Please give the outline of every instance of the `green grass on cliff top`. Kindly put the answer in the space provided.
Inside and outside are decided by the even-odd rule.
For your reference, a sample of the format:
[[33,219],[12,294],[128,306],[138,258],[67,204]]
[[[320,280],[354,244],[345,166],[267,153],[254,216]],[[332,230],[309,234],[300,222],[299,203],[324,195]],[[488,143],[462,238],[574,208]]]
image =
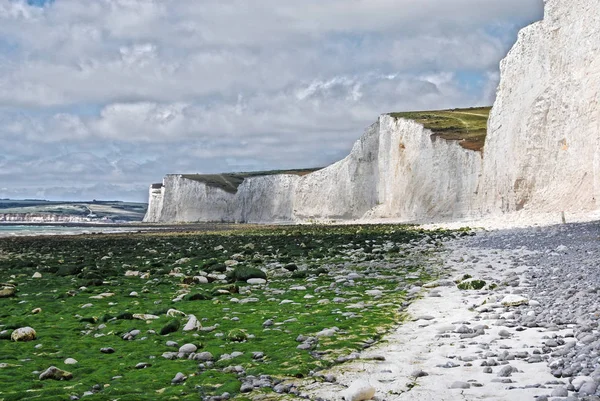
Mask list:
[[404,112],[388,114],[395,118],[401,118],[413,120],[428,129],[432,131],[435,135],[447,140],[459,140],[462,147],[470,150],[481,151],[483,148],[487,131],[487,123],[491,107],[476,107],[478,108],[457,109],[434,111]]
[[238,188],[246,178],[264,176],[283,174],[299,175],[300,176],[307,175],[322,168],[310,168],[308,169],[278,170],[249,172],[214,174],[185,174],[181,177],[188,179],[205,183],[206,185],[218,188],[230,193],[236,193]]

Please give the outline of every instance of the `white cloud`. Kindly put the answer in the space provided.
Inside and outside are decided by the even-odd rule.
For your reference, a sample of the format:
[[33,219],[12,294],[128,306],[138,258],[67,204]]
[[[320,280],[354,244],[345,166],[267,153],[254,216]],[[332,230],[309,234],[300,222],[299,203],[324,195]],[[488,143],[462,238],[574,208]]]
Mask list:
[[[497,65],[515,37],[517,28],[541,16],[542,0],[301,0],[224,1],[220,0],[57,0],[44,7],[28,6],[25,0],[0,0],[0,145],[8,157],[0,160],[2,184],[14,187],[27,180],[29,187],[48,185],[60,188],[94,182],[109,184],[150,183],[169,172],[294,167],[326,164],[343,155],[362,131],[380,113],[399,110],[453,107],[491,103],[498,78]],[[477,77],[465,88],[464,75]]]

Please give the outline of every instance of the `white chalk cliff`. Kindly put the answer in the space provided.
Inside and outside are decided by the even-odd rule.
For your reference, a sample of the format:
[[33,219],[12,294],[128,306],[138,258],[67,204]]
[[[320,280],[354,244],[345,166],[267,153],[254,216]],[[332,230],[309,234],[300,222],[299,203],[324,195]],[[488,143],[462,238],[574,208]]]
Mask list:
[[597,209],[600,198],[600,0],[546,0],[544,19],[522,30],[515,45],[501,64],[501,80],[497,93],[497,98],[490,116],[484,154],[481,206],[482,214],[495,214],[523,210],[530,212],[587,211]]
[[530,213],[597,210],[600,200],[600,0],[546,0],[544,19],[522,30],[516,44],[501,64],[501,80],[488,125],[484,153],[464,149],[458,142],[443,140],[415,122],[382,115],[355,144],[349,156],[326,168],[304,176],[278,175],[246,178],[235,194],[177,175],[167,175],[161,185],[151,186],[148,212],[144,220],[150,222],[236,221],[245,222],[291,222],[313,220],[391,219],[406,221],[444,221],[493,215],[522,210]]
[[245,222],[280,222],[342,220],[369,218],[392,218],[410,221],[429,216],[446,220],[470,215],[481,170],[481,153],[462,148],[458,142],[432,137],[432,133],[414,122],[382,115],[355,144],[346,158],[323,169],[304,176],[281,174],[246,178],[235,193],[180,175],[167,175],[161,185],[151,185],[149,206],[144,222],[186,222],[209,221]]

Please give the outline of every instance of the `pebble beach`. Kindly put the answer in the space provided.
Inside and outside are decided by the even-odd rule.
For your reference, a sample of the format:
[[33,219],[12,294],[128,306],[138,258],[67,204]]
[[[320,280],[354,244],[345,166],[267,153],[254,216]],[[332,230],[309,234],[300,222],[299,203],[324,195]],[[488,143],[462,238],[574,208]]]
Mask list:
[[[310,399],[355,401],[372,397],[377,400],[600,400],[600,335],[598,331],[600,277],[598,273],[598,242],[600,238],[600,223],[589,222],[491,231],[479,230],[476,235],[447,242],[442,271],[445,278],[410,289],[409,296],[417,299],[406,309],[410,320],[401,325],[379,344],[354,355],[351,361],[318,374],[330,380],[304,384],[303,395]],[[484,281],[486,285],[480,289],[459,289],[458,282]]]

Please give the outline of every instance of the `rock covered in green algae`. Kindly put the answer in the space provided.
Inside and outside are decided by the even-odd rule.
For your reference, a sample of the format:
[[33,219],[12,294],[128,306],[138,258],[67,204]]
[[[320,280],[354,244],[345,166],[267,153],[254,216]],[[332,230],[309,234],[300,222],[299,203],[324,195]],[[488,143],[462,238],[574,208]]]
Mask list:
[[11,336],[11,340],[17,342],[24,342],[36,340],[37,336],[36,332],[33,328],[29,327],[24,327],[16,329],[12,332]]
[[65,371],[54,366],[50,366],[50,367],[40,374],[39,379],[42,380],[49,380],[47,379],[56,380],[69,380],[73,378],[72,373]]

